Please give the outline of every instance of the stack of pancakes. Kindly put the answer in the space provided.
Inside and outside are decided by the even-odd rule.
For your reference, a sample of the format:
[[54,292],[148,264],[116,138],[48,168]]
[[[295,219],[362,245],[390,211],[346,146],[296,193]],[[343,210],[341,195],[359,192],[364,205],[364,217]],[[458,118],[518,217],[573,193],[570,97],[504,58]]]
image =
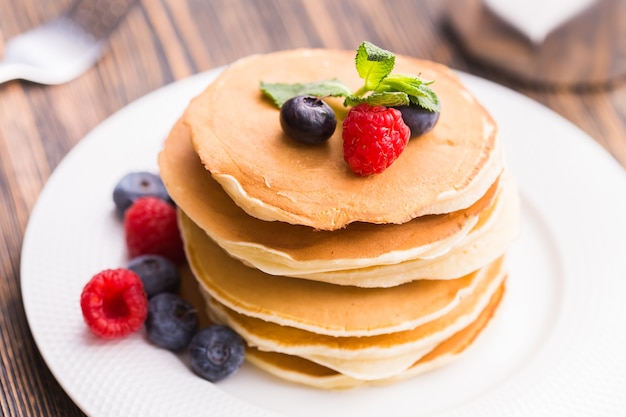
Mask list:
[[302,145],[286,137],[279,123],[279,110],[259,91],[259,82],[300,83],[338,78],[354,90],[363,85],[355,69],[353,52],[305,49],[250,56],[231,65],[191,103],[171,131],[159,157],[160,174],[179,209],[180,226],[190,267],[202,290],[211,319],[232,327],[248,342],[247,360],[284,379],[324,388],[346,388],[368,383],[383,383],[411,376],[451,361],[467,348],[493,315],[502,296],[506,274],[504,254],[518,232],[519,214],[517,189],[506,169],[495,122],[449,69],[436,63],[398,56],[394,72],[415,74],[435,82],[432,87],[442,102],[441,116],[433,131],[411,140],[402,155],[384,173],[362,178],[353,174],[343,159],[341,122],[347,111],[340,99],[326,99],[339,115],[337,130],[327,143],[318,146]]

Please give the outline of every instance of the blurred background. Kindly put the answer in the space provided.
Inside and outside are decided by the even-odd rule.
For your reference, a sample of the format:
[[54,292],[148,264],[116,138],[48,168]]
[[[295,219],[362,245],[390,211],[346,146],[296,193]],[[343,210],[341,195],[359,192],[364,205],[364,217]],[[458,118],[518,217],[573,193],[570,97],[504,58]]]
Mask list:
[[[108,39],[106,51],[98,63],[77,78],[61,85],[47,86],[25,81],[11,81],[0,85],[0,228],[2,235],[0,246],[0,416],[82,416],[49,372],[34,343],[26,321],[20,295],[19,270],[21,243],[30,212],[48,177],[71,148],[108,116],[152,90],[251,54],[300,47],[318,47],[354,50],[365,39],[393,52],[441,62],[457,70],[472,73],[517,90],[562,115],[595,139],[626,168],[626,0],[554,0],[533,1],[491,0],[139,0]],[[0,54],[8,39],[56,17],[72,6],[72,0],[0,0]]]

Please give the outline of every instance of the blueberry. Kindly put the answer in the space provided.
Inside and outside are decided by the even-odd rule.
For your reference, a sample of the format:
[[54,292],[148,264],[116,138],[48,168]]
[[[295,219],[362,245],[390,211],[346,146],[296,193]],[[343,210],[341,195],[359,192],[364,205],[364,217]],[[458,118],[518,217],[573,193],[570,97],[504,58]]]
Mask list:
[[245,351],[244,341],[236,332],[229,327],[222,325],[211,325],[197,332],[189,344],[190,364],[195,373],[204,378],[212,382],[217,382],[229,376],[238,370],[243,363]]
[[145,323],[147,335],[152,342],[158,346],[173,351],[177,351],[188,346],[198,326],[198,314],[192,306],[177,295],[170,293],[162,293],[155,296],[149,301],[147,317]]
[[131,172],[122,177],[115,187],[113,193],[113,200],[116,206],[117,212],[121,215],[130,207],[135,200],[141,197],[148,196],[153,196],[172,203],[171,199],[160,176],[149,172]]
[[394,107],[402,113],[402,117],[405,123],[409,128],[411,132],[411,137],[417,137],[433,129],[439,118],[440,113],[423,108],[414,104],[407,106],[402,106]]
[[157,255],[150,254],[138,256],[130,260],[126,267],[136,273],[141,278],[147,297],[151,298],[155,295],[162,292],[176,292],[179,286],[180,280],[180,275],[178,269],[174,263],[167,258]]
[[320,98],[311,96],[296,96],[286,101],[282,106],[280,112],[280,120],[281,126],[286,135],[298,142],[314,145],[322,143],[330,138],[335,130],[337,121],[333,109]]

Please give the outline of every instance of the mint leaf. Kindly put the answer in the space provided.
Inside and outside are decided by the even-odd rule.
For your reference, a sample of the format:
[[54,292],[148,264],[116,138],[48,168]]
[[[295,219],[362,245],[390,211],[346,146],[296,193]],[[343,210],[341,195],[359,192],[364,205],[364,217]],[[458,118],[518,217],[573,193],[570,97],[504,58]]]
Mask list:
[[406,93],[409,96],[410,102],[431,111],[440,111],[440,103],[436,94],[429,86],[433,81],[425,81],[418,77],[413,75],[401,74],[392,74],[385,78],[377,90],[382,91],[397,91]]
[[355,95],[360,96],[369,91],[375,90],[383,79],[389,75],[395,66],[395,55],[388,51],[378,47],[369,42],[363,42],[358,48],[355,60],[357,72],[362,79],[364,79],[365,84]]
[[427,87],[422,90],[422,95],[411,95],[409,96],[411,103],[418,105],[421,107],[434,112],[438,112],[442,109],[438,97],[434,91]]
[[402,91],[412,95],[421,95],[421,88],[424,83],[424,81],[418,77],[412,75],[398,74],[391,74],[382,82],[377,91],[383,91],[387,90],[394,91]]
[[362,103],[367,103],[372,106],[381,105],[379,106],[391,107],[409,105],[411,102],[407,93],[390,91],[391,92],[376,92],[372,93],[366,97],[348,96],[343,104],[350,106],[355,106]]
[[280,108],[288,100],[293,97],[301,95],[309,95],[319,97],[335,96],[343,97],[351,95],[352,91],[343,83],[336,79],[305,83],[288,84],[284,83],[270,83],[260,82],[260,88],[262,92],[272,100]]

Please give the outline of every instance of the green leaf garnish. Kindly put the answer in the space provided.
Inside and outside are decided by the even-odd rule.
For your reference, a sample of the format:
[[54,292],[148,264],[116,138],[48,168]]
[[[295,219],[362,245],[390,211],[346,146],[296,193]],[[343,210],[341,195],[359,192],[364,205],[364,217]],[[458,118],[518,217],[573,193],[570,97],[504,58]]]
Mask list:
[[364,79],[364,85],[351,96],[346,97],[344,105],[354,105],[365,102],[371,105],[382,105],[388,107],[414,104],[431,111],[440,111],[440,103],[436,93],[429,87],[434,81],[426,81],[415,75],[401,74],[391,74],[395,63],[395,55],[368,42],[363,42],[358,48],[356,58],[356,67],[360,77]]
[[370,104],[372,106],[380,106],[391,107],[409,105],[411,102],[408,95],[403,92],[387,92],[379,93],[375,92],[365,97],[347,96],[344,103],[348,106],[355,106],[359,104],[366,103]]
[[421,90],[423,95],[411,95],[409,96],[411,103],[419,106],[425,109],[435,112],[439,112],[441,108],[441,105],[438,97],[434,91],[429,88],[422,88]]
[[359,96],[368,91],[373,91],[378,87],[382,80],[390,74],[394,67],[395,63],[395,55],[390,52],[376,46],[369,42],[363,42],[358,48],[355,60],[356,68],[359,75],[365,82],[364,86],[354,94]]
[[335,96],[336,97],[345,97],[351,95],[352,91],[344,84],[340,81],[336,79],[304,83],[289,84],[283,83],[266,83],[261,81],[260,86],[261,91],[272,100],[280,108],[288,100],[293,97],[301,95],[309,95],[319,97]]
[[390,74],[379,86],[378,91],[398,91],[406,93],[410,97],[410,102],[420,106],[431,111],[439,111],[440,107],[440,103],[436,94],[429,86],[434,81],[425,81],[418,77],[413,75],[403,74]]
[[310,95],[318,97],[345,97],[344,106],[354,106],[364,103],[389,107],[393,107],[413,104],[434,112],[440,111],[440,102],[438,96],[429,86],[435,81],[426,81],[415,75],[392,73],[395,63],[395,55],[369,42],[365,41],[358,47],[355,59],[356,69],[359,75],[364,81],[364,85],[354,93],[343,83],[336,79],[305,83],[288,84],[280,83],[266,83],[261,80],[260,87],[263,93],[271,99],[280,108],[284,102],[297,95]]

